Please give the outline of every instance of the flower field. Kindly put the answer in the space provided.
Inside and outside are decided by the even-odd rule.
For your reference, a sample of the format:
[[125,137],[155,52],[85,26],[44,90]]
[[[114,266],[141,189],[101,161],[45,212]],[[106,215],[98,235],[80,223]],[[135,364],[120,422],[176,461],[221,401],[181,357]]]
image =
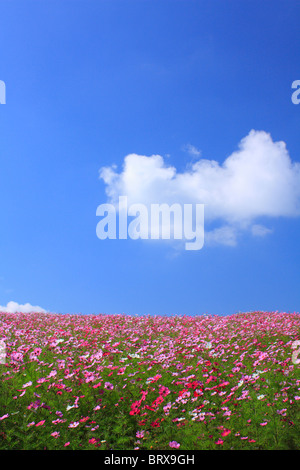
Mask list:
[[295,358],[294,342],[300,339],[300,314],[272,312],[251,312],[226,316],[169,316],[80,315],[0,313],[0,338],[5,342],[5,358],[0,365],[0,449],[57,449],[134,450],[261,449],[300,449],[300,366]]

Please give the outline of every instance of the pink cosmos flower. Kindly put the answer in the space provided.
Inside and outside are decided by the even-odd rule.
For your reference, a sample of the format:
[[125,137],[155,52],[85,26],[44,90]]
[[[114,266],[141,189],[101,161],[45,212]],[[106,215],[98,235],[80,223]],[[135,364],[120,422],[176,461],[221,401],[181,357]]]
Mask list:
[[88,442],[91,444],[98,444],[96,443],[100,440],[99,439],[91,438],[91,440],[90,438]]
[[223,440],[219,438],[218,441],[215,442],[216,445],[223,445],[224,441]]
[[81,418],[79,421],[83,423],[84,422],[88,421],[90,419],[87,415],[86,417]]
[[169,441],[169,446],[172,448],[179,448],[180,446],[180,444],[179,443],[175,441],[171,441],[170,443]]
[[28,387],[32,385],[32,382],[31,381],[25,384],[23,384],[22,388],[24,388]]
[[79,424],[79,422],[71,422],[68,427],[69,428],[74,428],[78,426]]
[[114,388],[113,384],[112,384],[109,382],[105,382],[104,387],[105,389],[112,390]]
[[39,348],[35,348],[33,351],[34,354],[39,355],[41,354],[42,350],[42,349],[38,347]]
[[101,382],[98,383],[94,385],[93,384],[93,388],[97,388],[101,386]]
[[22,353],[14,352],[11,355],[11,360],[14,361],[23,363],[23,355]]

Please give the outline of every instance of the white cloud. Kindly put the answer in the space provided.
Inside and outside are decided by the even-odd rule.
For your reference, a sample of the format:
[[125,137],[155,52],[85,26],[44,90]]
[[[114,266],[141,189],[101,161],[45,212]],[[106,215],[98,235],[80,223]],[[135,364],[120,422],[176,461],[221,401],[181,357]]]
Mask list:
[[259,224],[256,224],[251,227],[251,231],[254,236],[257,236],[262,237],[268,234],[273,232],[273,230],[268,228],[264,226]]
[[16,303],[18,302],[11,301],[9,302],[8,302],[6,307],[2,306],[0,306],[0,312],[9,313],[14,313],[18,312],[23,313],[28,313],[37,312],[46,313],[46,310],[45,310],[38,306],[33,306],[29,303],[21,304]]
[[185,144],[182,149],[188,153],[193,157],[200,157],[201,155],[201,151],[199,150],[194,146],[190,144]]
[[154,203],[205,203],[205,242],[235,245],[239,234],[246,230],[257,236],[266,235],[271,230],[257,223],[257,219],[264,217],[296,217],[300,215],[300,164],[292,162],[284,142],[274,142],[269,133],[252,130],[239,144],[238,149],[220,163],[214,160],[200,159],[191,165],[183,172],[179,173],[176,168],[166,164],[162,156],[158,155],[147,156],[130,154],[125,157],[122,171],[118,173],[115,166],[100,168],[100,178],[104,181],[109,202],[116,204],[120,195],[128,196],[128,204],[139,203],[147,205]]
[[208,231],[205,236],[206,243],[211,244],[209,245],[221,244],[229,246],[235,246],[237,243],[237,229],[231,226],[225,226],[224,224],[224,226]]

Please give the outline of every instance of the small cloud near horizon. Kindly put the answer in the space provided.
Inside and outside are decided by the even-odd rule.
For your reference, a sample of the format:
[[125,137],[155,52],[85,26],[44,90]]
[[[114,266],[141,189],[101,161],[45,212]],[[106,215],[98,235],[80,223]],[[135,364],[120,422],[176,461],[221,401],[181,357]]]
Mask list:
[[34,306],[29,303],[21,304],[18,303],[14,301],[9,301],[6,307],[2,306],[0,306],[0,312],[5,313],[34,313],[32,312],[41,313],[45,313],[48,312],[44,309],[38,306]]

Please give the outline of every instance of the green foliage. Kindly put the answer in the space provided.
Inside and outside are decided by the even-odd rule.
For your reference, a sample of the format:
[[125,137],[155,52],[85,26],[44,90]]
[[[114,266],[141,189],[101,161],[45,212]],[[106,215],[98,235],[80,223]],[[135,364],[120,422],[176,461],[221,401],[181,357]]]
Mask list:
[[[181,450],[212,449],[300,449],[300,367],[291,363],[291,335],[258,329],[252,336],[246,334],[238,317],[226,324],[226,331],[203,327],[200,334],[194,334],[196,326],[183,317],[172,319],[172,325],[162,330],[161,320],[153,319],[144,320],[145,327],[132,318],[113,323],[114,336],[109,335],[102,326],[102,318],[93,317],[88,325],[81,326],[80,319],[76,324],[59,322],[59,335],[64,339],[61,343],[53,345],[46,329],[39,329],[43,341],[40,355],[35,359],[30,355],[37,344],[26,343],[26,338],[13,337],[8,345],[9,354],[24,346],[23,362],[9,361],[0,367],[0,449],[147,449],[170,450],[170,441],[179,442]],[[299,323],[293,331],[292,339],[299,337]],[[91,357],[103,347],[103,356],[97,359]],[[57,328],[49,319],[50,337]],[[210,349],[205,346],[206,341],[214,341],[214,348]],[[19,318],[15,328],[21,330],[22,323]]]

